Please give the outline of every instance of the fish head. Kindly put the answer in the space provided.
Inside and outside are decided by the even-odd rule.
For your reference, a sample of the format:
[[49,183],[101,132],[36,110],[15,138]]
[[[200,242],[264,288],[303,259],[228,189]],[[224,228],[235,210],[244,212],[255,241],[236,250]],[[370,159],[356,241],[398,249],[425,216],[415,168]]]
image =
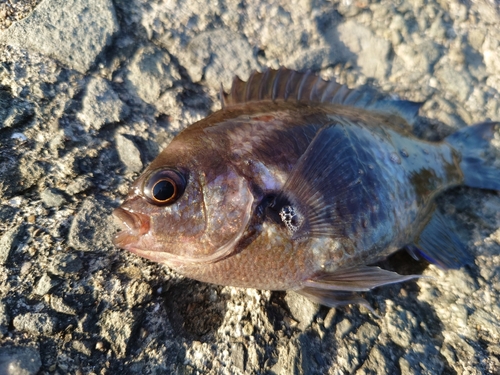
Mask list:
[[152,163],[133,184],[128,195],[122,204],[113,213],[121,229],[117,234],[114,241],[117,246],[154,261],[166,264],[177,269],[183,265],[197,263],[211,263],[230,255],[238,241],[244,233],[251,216],[252,205],[254,199],[247,180],[238,174],[232,165],[226,161],[217,146],[206,137],[187,141],[183,137],[175,139]]

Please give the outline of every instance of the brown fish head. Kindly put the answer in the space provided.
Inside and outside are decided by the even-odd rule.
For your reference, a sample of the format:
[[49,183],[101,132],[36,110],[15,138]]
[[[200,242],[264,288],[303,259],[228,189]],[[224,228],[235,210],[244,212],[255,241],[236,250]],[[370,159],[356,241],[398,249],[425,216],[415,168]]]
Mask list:
[[147,258],[177,268],[185,264],[213,262],[229,255],[244,232],[249,221],[254,199],[246,179],[238,174],[231,164],[226,162],[208,137],[191,138],[180,135],[158,156],[141,176],[133,184],[128,195],[122,205],[113,212],[122,229],[115,237],[115,245]]

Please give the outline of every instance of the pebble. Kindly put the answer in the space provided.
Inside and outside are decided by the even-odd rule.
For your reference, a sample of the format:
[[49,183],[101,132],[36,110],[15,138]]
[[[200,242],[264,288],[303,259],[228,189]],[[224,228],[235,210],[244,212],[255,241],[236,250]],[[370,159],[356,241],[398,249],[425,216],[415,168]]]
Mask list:
[[129,114],[130,108],[120,100],[118,95],[107,80],[99,77],[92,77],[87,84],[85,95],[82,101],[82,109],[76,116],[84,123],[87,128],[93,128],[97,130],[101,129],[104,125],[121,121]]
[[117,134],[115,138],[116,140],[116,146],[120,159],[125,166],[128,173],[135,173],[140,172],[143,168],[143,164],[141,160],[141,155],[139,150],[135,143],[129,138],[121,134]]
[[26,313],[15,316],[13,320],[13,325],[15,329],[28,333],[34,336],[49,335],[53,335],[56,329],[56,323],[57,323],[55,318],[46,313]]
[[68,237],[70,246],[78,250],[89,251],[94,251],[112,247],[112,235],[109,231],[113,228],[109,217],[112,206],[111,202],[105,197],[95,196],[97,197],[91,197],[84,201],[72,221]]
[[110,311],[103,312],[103,314],[99,322],[102,336],[107,340],[113,349],[117,356],[121,357],[125,356],[127,350],[127,346],[135,326],[136,322],[132,313],[130,310],[122,311]]
[[46,188],[40,195],[41,198],[44,204],[48,207],[52,207],[57,208],[67,203],[67,201],[64,196],[62,192],[60,190],[52,188]]

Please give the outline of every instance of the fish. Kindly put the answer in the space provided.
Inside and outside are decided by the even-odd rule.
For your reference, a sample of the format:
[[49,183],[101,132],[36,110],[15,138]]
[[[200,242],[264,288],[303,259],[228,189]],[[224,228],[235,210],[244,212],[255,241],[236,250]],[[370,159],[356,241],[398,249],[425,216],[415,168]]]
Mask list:
[[114,240],[116,246],[168,267],[189,278],[220,285],[282,291],[292,290],[320,304],[332,307],[353,304],[369,305],[362,295],[375,288],[416,278],[422,275],[403,275],[380,267],[380,261],[402,249],[443,269],[457,269],[473,261],[471,253],[436,204],[436,197],[452,187],[463,185],[478,189],[500,190],[500,151],[494,145],[499,137],[500,122],[490,121],[462,128],[437,143],[415,137],[413,130],[422,103],[385,96],[368,85],[353,89],[311,73],[281,68],[252,73],[246,82],[236,77],[228,94],[221,91],[221,109],[181,131],[135,181],[123,202],[113,213],[121,228]]

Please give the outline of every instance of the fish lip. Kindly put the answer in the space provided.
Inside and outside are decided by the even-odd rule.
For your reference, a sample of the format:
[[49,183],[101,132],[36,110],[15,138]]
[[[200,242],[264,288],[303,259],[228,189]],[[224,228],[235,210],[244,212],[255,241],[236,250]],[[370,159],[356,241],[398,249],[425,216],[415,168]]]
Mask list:
[[150,226],[150,221],[148,217],[142,214],[132,212],[121,207],[117,207],[113,212],[113,214],[115,221],[121,229],[115,236],[114,241],[115,246],[126,249],[128,249],[135,244],[140,236],[149,232]]

